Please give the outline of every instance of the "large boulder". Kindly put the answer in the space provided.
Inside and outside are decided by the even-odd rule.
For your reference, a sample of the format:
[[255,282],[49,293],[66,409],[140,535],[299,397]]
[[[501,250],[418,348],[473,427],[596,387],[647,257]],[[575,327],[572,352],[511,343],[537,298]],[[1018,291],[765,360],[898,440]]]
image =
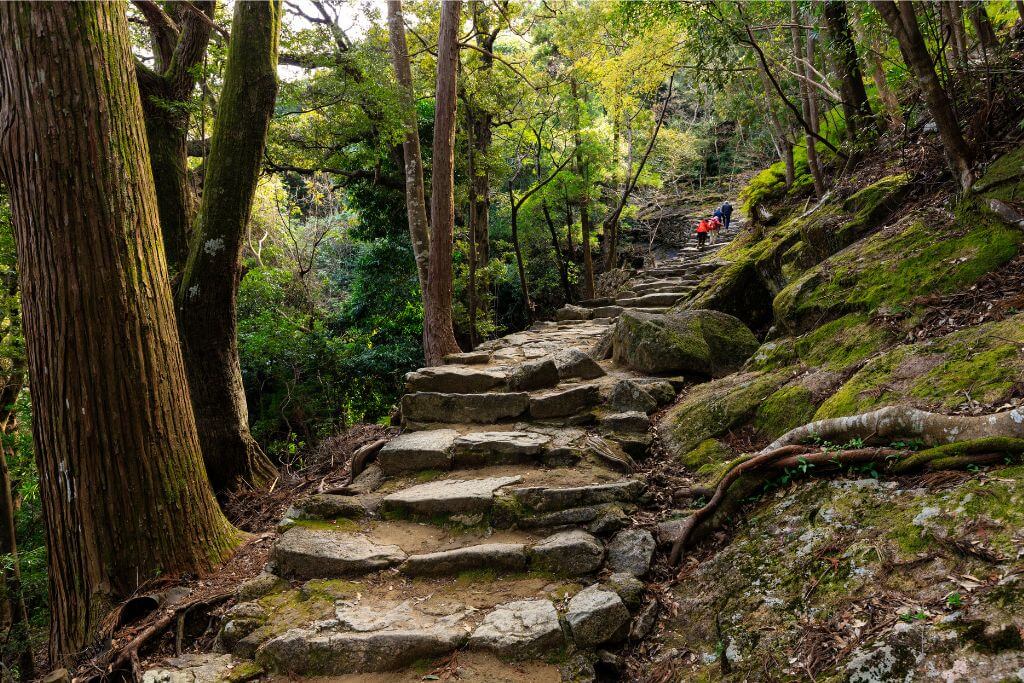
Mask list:
[[759,344],[755,336],[743,322],[733,316],[716,311],[699,309],[663,314],[649,314],[638,312],[625,312],[618,320],[613,335],[613,359],[638,371],[649,374],[680,372],[719,377],[735,371],[757,350]]

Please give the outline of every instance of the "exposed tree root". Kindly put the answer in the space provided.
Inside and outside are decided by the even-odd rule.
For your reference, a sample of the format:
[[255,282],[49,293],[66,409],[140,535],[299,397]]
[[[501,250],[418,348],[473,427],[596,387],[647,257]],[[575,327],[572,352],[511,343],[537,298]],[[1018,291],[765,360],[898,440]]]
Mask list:
[[[761,452],[736,461],[719,479],[709,502],[686,518],[671,549],[670,562],[676,566],[698,528],[720,509],[734,483],[744,477],[769,478],[786,469],[799,468],[807,474],[832,473],[845,468],[872,464],[880,473],[901,474],[919,470],[928,471],[949,470],[999,463],[1007,458],[1024,456],[1024,415],[1017,410],[986,416],[945,416],[897,406],[850,417],[818,421],[790,431]],[[848,442],[853,439],[886,441],[911,438],[920,439],[927,448],[920,451],[887,447],[859,447],[846,450],[799,444],[812,438],[834,442]]]

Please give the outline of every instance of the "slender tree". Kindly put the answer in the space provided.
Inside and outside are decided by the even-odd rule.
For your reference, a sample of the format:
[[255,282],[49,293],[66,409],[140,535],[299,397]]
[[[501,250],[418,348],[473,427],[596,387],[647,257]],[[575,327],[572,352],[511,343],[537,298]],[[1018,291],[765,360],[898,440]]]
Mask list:
[[872,0],[873,4],[882,16],[898,43],[903,59],[914,74],[937,128],[951,169],[964,189],[969,189],[974,181],[973,154],[964,137],[949,99],[939,80],[918,23],[914,7],[910,0]]
[[435,108],[435,122],[432,161],[431,218],[429,271],[424,310],[424,351],[427,365],[436,365],[442,362],[445,355],[460,351],[454,335],[452,318],[453,278],[452,260],[454,225],[454,146],[457,102],[456,87],[459,47],[458,41],[461,13],[461,0],[450,0],[442,4],[438,41]]
[[390,53],[403,108],[405,128],[405,135],[402,146],[404,162],[406,203],[409,229],[422,295],[426,296],[429,258],[429,231],[425,196],[423,168],[418,129],[418,120],[413,93],[411,69],[406,40],[404,19],[401,0],[388,0],[388,21]]
[[846,4],[841,0],[827,0],[823,4],[823,14],[828,30],[833,56],[833,61],[840,80],[840,86],[847,136],[851,143],[856,143],[860,135],[872,127],[872,112],[864,84],[864,80],[851,30]]
[[241,276],[241,258],[248,221],[261,167],[266,136],[277,92],[277,56],[281,9],[280,1],[236,2],[223,85],[206,168],[203,195],[193,231],[190,250],[177,294],[178,320],[191,388],[191,395],[209,477],[216,490],[224,490],[242,482],[257,487],[271,482],[277,472],[251,435],[237,346],[237,289]]
[[0,3],[0,83],[0,112],[0,166],[10,191],[18,251],[27,352],[34,414],[33,426],[49,553],[51,627],[50,662],[69,662],[95,635],[108,609],[155,575],[207,571],[231,553],[239,538],[219,510],[204,469],[179,345],[138,88],[124,7],[108,3]]
[[805,145],[808,165],[812,177],[816,195],[820,197],[825,193],[824,178],[817,151],[817,111],[814,93],[807,82],[809,76],[804,59],[813,64],[813,44],[811,36],[807,36],[807,44],[805,48],[799,13],[797,0],[790,0],[791,20],[790,28],[794,59],[799,83],[799,89],[803,119],[806,123]]

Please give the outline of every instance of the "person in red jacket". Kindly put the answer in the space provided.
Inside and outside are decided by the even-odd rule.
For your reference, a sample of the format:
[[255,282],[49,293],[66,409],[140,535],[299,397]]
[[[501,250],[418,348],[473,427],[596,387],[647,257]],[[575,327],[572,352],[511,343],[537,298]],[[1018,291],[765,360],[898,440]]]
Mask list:
[[702,219],[699,223],[696,230],[698,241],[697,246],[699,250],[703,250],[706,244],[710,227],[710,222],[706,219]]
[[717,241],[719,231],[722,226],[722,220],[716,215],[709,220],[709,244],[714,245]]

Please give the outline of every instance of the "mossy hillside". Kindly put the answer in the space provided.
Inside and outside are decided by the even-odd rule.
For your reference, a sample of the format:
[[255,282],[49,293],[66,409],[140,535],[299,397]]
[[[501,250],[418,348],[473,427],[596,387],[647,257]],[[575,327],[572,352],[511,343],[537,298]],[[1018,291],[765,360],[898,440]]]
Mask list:
[[1024,195],[1024,144],[996,160],[986,169],[985,175],[972,187],[975,192],[987,198],[993,198],[1008,202],[1019,201]]
[[659,423],[660,435],[671,453],[689,453],[705,440],[720,436],[729,430],[747,423],[754,415],[762,401],[769,397],[798,372],[794,367],[771,372],[750,372],[738,373],[694,387],[683,399],[666,411]]
[[759,406],[755,415],[754,424],[762,434],[769,438],[774,439],[794,428],[810,422],[815,412],[817,405],[814,394],[810,389],[799,384],[793,384],[783,388],[766,398]]
[[785,337],[767,342],[760,347],[747,365],[752,370],[770,370],[798,363],[811,367],[840,372],[847,371],[863,361],[893,345],[897,340],[890,329],[873,323],[867,315],[862,313],[852,313],[824,324],[798,337]]
[[911,309],[914,298],[928,294],[940,294],[964,288],[1011,259],[1017,254],[1024,235],[1019,229],[1007,225],[990,212],[980,208],[975,200],[960,206],[955,220],[944,225],[927,224],[922,221],[915,221],[878,232],[822,262],[791,283],[776,296],[773,305],[776,323],[787,330],[799,332],[850,312],[874,313],[883,308],[895,311]]
[[970,399],[985,404],[999,403],[1008,398],[1024,374],[1024,314],[1018,314],[1007,319],[961,330],[934,341],[896,347],[869,362],[822,404],[815,415],[815,419],[850,415],[886,405],[907,404],[927,409],[949,411]]
[[[952,489],[906,489],[899,483],[864,478],[801,479],[762,498],[734,528],[729,543],[695,567],[674,589],[680,615],[666,628],[667,646],[685,646],[702,654],[693,672],[681,672],[687,681],[699,671],[713,680],[722,680],[721,671],[708,668],[727,640],[732,671],[728,680],[759,680],[766,667],[782,678],[805,679],[807,671],[786,669],[788,660],[778,660],[781,651],[807,662],[813,642],[806,639],[807,632],[840,633],[853,651],[837,651],[840,657],[835,668],[813,672],[817,680],[847,680],[847,668],[876,636],[859,642],[856,631],[842,626],[863,619],[865,605],[873,605],[873,619],[890,619],[922,629],[915,642],[922,658],[909,658],[909,678],[927,678],[927,671],[943,671],[953,664],[946,657],[976,659],[979,653],[969,640],[944,638],[942,631],[958,624],[1012,622],[1024,603],[1024,591],[1001,588],[999,581],[1016,555],[1014,533],[1024,521],[1023,468],[996,469],[996,480],[972,479]],[[937,538],[975,541],[1008,561],[1001,566],[960,551]],[[995,673],[1019,666],[1020,651],[1009,651],[987,663]],[[950,578],[967,574],[980,578],[987,585],[970,594]],[[962,595],[962,605],[950,606],[947,595]],[[898,636],[902,628],[884,630],[882,637]],[[717,619],[693,619],[693,614],[715,614]],[[913,616],[923,610],[928,617],[922,620]]]

